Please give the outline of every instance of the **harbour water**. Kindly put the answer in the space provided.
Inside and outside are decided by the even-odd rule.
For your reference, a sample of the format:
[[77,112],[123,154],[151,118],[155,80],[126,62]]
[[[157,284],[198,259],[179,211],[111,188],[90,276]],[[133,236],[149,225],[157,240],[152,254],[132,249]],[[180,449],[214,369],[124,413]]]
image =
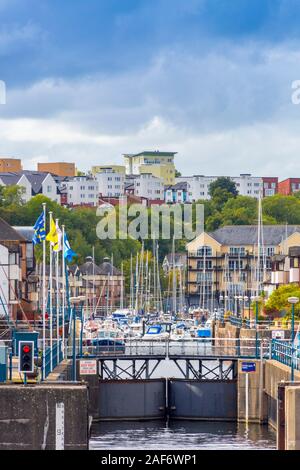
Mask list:
[[273,430],[267,427],[254,424],[247,426],[243,424],[219,422],[173,421],[167,422],[159,421],[153,421],[149,422],[104,422],[94,424],[92,428],[92,435],[90,441],[90,450],[167,450],[171,449],[176,450],[253,450],[272,450],[276,449],[276,436]]

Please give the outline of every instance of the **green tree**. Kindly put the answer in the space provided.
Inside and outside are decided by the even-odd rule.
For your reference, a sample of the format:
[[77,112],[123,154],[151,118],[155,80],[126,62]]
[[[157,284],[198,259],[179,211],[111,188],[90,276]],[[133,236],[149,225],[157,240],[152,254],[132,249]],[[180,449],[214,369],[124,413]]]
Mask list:
[[[290,284],[286,285],[282,285],[271,294],[268,300],[265,305],[265,313],[272,314],[277,317],[280,312],[285,311],[288,318],[290,318],[291,314],[291,304],[289,304],[288,299],[290,297],[296,297],[300,298],[300,286],[297,284]],[[299,319],[300,313],[300,304],[295,304],[295,314]]]
[[278,224],[300,224],[300,201],[299,197],[293,196],[286,196],[279,194],[270,197],[264,198],[262,206],[264,215],[272,218]]
[[209,185],[209,195],[211,196],[212,200],[220,190],[224,191],[227,193],[231,194],[231,197],[237,197],[238,193],[236,185],[234,181],[233,181],[228,177],[219,177],[213,182]]

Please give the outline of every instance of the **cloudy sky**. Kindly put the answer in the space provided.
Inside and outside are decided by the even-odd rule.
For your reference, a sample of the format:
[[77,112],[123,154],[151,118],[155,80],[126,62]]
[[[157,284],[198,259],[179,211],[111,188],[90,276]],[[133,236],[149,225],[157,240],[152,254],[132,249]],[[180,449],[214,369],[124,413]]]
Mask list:
[[177,151],[177,167],[183,174],[237,174],[247,172],[258,175],[300,176],[300,106],[292,104],[292,82],[300,79],[300,0],[0,0],[0,79],[5,81],[7,89],[7,105],[0,105],[0,155],[22,157],[25,168],[34,169],[37,161],[74,161],[82,171],[94,164],[122,163],[122,154],[153,149]]

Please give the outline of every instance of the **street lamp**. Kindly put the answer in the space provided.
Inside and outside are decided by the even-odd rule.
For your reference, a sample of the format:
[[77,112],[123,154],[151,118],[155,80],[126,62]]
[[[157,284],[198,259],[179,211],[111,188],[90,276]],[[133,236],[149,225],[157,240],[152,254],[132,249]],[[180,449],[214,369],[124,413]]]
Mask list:
[[258,333],[257,329],[258,325],[258,302],[260,301],[260,297],[258,296],[252,296],[251,298],[253,302],[255,302],[255,338],[255,342],[256,358],[258,358]]
[[291,380],[293,383],[294,379],[294,333],[294,327],[295,307],[295,303],[296,305],[299,301],[299,298],[297,297],[290,297],[289,296],[288,301],[292,306],[292,313],[291,332]]
[[[72,317],[73,323],[73,354],[72,375],[72,379],[75,383],[76,379],[76,304],[80,304],[82,306],[86,298],[85,296],[80,296],[76,297],[72,297],[70,298],[70,302],[74,304],[73,307],[72,311],[73,319]],[[83,313],[81,311],[81,344],[80,349],[82,354],[82,346],[83,326],[83,319],[82,315]]]

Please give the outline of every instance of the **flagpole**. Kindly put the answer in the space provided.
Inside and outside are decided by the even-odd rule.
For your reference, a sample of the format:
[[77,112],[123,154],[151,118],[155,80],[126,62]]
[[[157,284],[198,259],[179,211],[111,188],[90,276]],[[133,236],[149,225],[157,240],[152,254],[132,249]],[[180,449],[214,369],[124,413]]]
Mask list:
[[[53,252],[52,242],[50,240],[50,259],[49,274],[50,296],[50,369],[52,373],[53,367],[53,350],[52,352],[53,344],[53,300],[52,296],[53,282],[52,264]],[[52,216],[53,212],[49,212],[50,230],[51,233],[53,217]]]
[[[43,330],[43,368],[42,379],[45,380],[46,374],[45,375],[46,357],[46,241],[44,236],[43,243],[43,259],[42,278],[43,276],[42,283],[43,287],[42,292],[42,310]],[[46,203],[43,203],[44,224],[45,232],[46,230]]]
[[65,357],[65,227],[63,224],[62,229],[62,280],[62,348],[63,360]]
[[[59,273],[59,251],[60,247],[59,245],[60,243],[58,238],[58,245],[56,253],[56,318],[57,326],[56,330],[57,336],[57,363],[59,363],[59,306],[60,308],[59,301],[59,277],[58,279]],[[56,226],[57,232],[58,234],[58,229],[59,219],[56,219]]]

